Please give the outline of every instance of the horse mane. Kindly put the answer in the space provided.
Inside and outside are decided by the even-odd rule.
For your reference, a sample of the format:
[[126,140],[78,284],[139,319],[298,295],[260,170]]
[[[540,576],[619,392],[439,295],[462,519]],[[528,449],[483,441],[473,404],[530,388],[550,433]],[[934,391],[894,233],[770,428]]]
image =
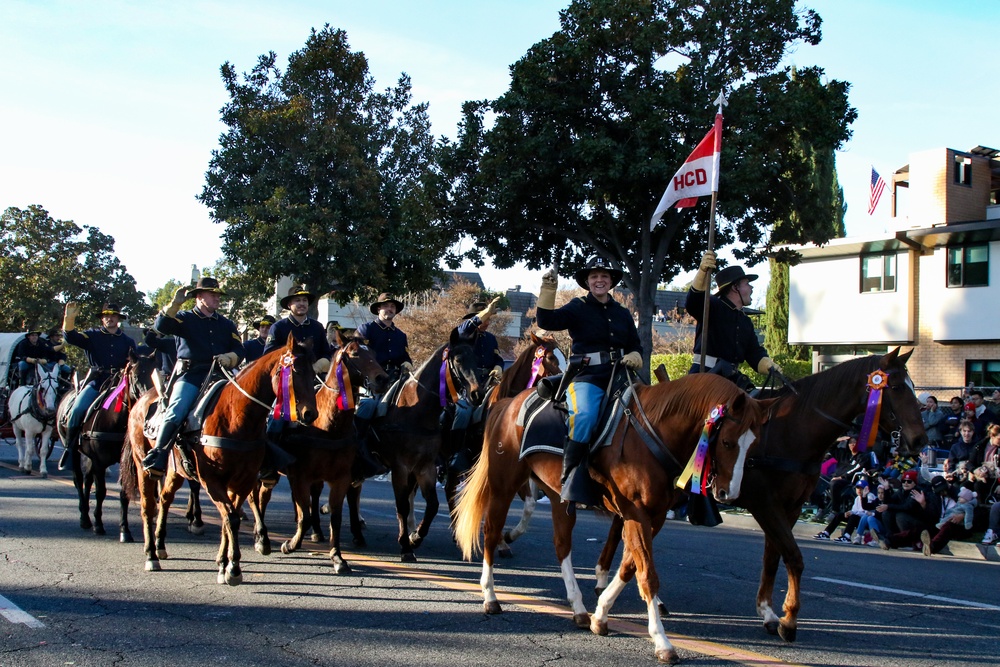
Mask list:
[[528,346],[519,354],[515,360],[503,375],[498,390],[498,396],[509,396],[525,388],[524,386],[519,387],[512,393],[511,386],[516,378],[518,378],[523,371],[525,366],[529,367],[533,364],[535,351],[540,344],[550,349],[557,349],[557,344],[553,336],[533,336],[532,344]]
[[[677,380],[650,386],[637,385],[637,398],[641,399],[643,409],[653,425],[670,417],[680,416],[702,423],[717,404],[716,400],[723,400],[728,406],[744,392],[731,381],[714,374],[700,373],[685,376]],[[740,417],[741,427],[750,421],[752,411],[747,410]],[[715,400],[710,401],[710,394]]]
[[[838,393],[861,382],[874,370],[879,367],[882,355],[871,355],[845,361],[821,372],[807,376],[792,383],[803,408],[809,408],[829,401],[829,394],[833,388],[838,388]],[[794,393],[786,386],[777,396],[782,399]]]

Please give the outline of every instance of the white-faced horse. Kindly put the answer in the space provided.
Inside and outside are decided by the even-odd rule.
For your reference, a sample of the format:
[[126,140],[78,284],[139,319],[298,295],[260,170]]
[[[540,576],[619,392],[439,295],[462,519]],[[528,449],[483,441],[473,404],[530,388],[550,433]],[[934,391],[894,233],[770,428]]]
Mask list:
[[32,466],[32,454],[35,448],[36,438],[40,437],[39,460],[39,471],[42,478],[47,477],[47,460],[51,447],[52,434],[55,421],[57,391],[58,387],[58,366],[53,364],[51,369],[39,364],[35,366],[34,383],[19,387],[11,393],[8,403],[8,408],[15,437],[20,471],[25,474],[31,474]]

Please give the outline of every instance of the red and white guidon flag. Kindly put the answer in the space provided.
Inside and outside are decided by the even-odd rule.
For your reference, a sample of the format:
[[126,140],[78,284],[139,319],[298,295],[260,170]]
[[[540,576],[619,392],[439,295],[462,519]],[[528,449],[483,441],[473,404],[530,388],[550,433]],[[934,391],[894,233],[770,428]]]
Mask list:
[[650,232],[654,229],[664,215],[675,203],[678,209],[695,206],[698,197],[709,195],[718,189],[722,132],[722,112],[716,114],[714,126],[698,145],[675,174],[659,202],[651,219]]

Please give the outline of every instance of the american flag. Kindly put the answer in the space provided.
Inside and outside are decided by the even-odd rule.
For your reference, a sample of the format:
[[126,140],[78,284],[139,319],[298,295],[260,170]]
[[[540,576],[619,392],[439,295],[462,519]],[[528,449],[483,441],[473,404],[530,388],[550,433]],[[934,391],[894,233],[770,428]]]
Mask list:
[[873,215],[885,187],[885,182],[872,166],[871,172],[870,195],[869,207],[868,211],[869,215]]

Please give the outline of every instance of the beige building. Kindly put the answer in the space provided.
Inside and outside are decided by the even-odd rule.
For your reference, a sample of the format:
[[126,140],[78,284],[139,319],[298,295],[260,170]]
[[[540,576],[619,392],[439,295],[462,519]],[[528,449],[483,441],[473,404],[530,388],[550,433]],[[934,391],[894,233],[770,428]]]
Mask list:
[[966,152],[943,148],[911,154],[909,163],[892,173],[888,194],[891,198],[892,231],[882,235],[837,239],[821,247],[810,245],[794,247],[802,254],[802,263],[790,269],[789,343],[814,346],[814,367],[818,370],[833,362],[899,345],[916,349],[908,367],[918,387],[956,389],[972,383],[979,387],[1000,387],[1000,158],[1000,151],[979,146]]

